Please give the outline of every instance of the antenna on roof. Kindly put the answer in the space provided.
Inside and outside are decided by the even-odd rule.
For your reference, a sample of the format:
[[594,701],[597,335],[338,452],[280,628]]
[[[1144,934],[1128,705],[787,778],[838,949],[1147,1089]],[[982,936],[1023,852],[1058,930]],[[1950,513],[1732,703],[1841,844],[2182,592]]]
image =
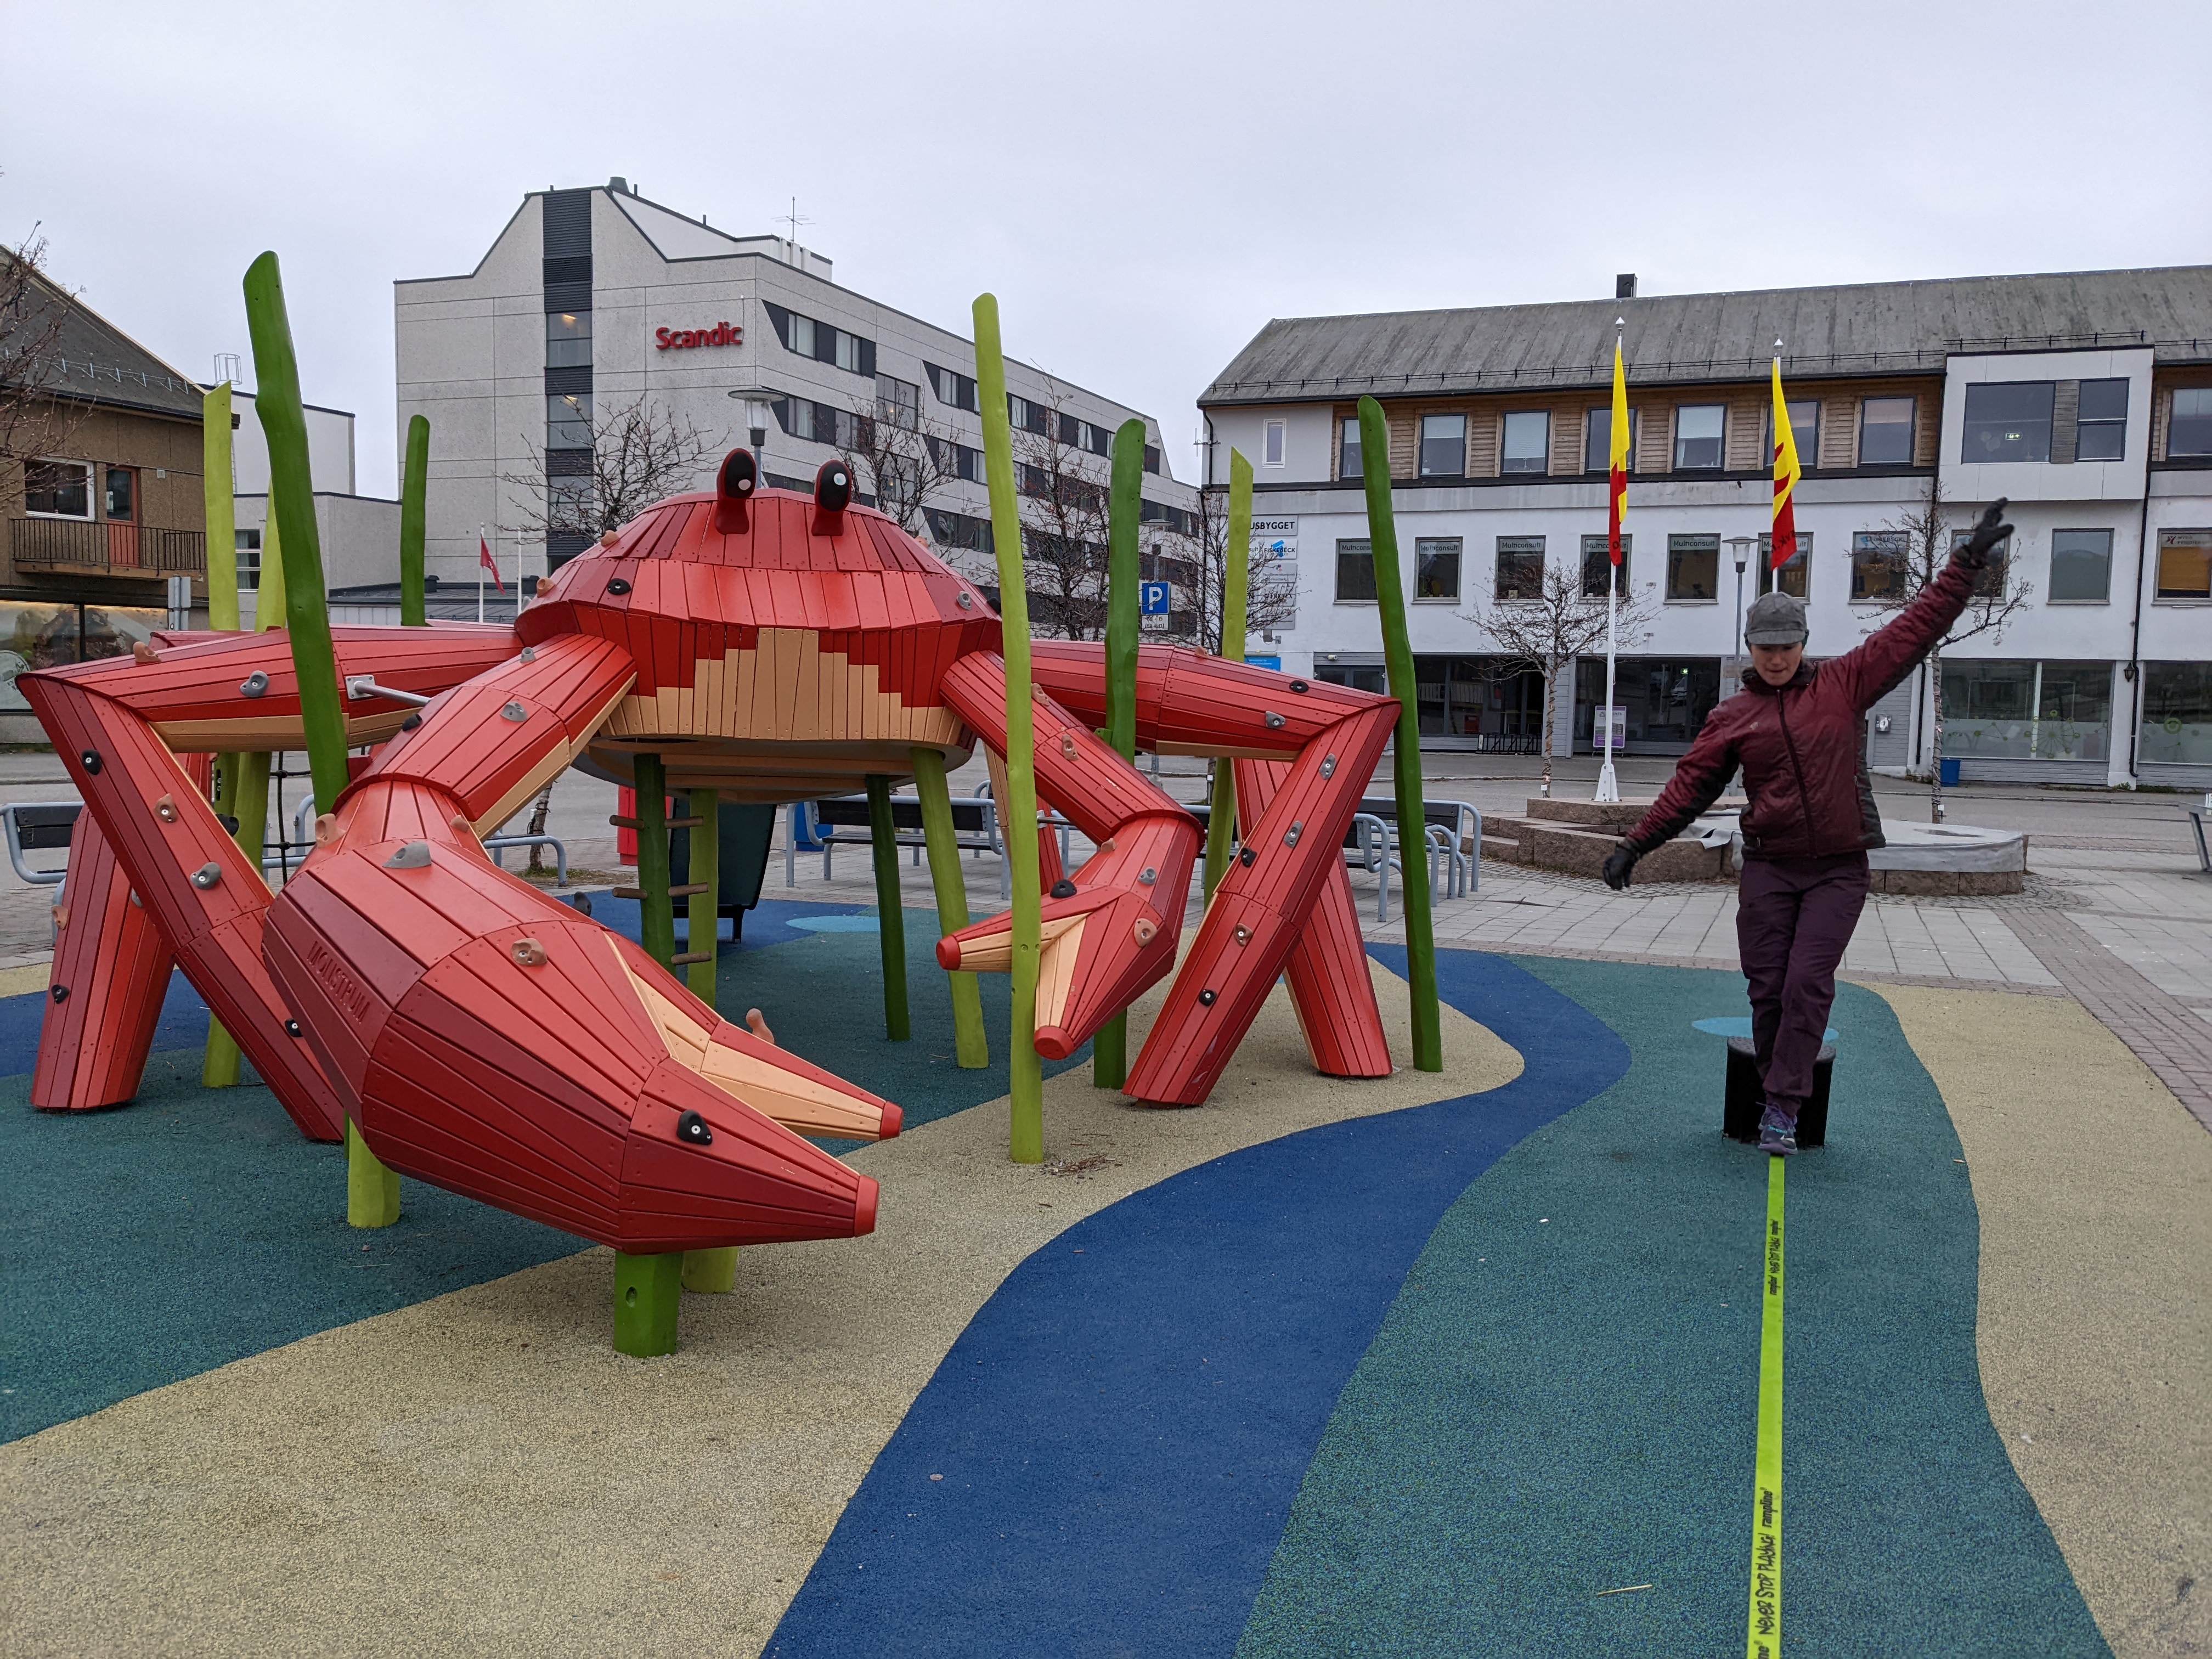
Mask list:
[[219,352],[214,355],[213,366],[215,384],[235,384],[240,380],[241,359],[238,353]]
[[798,233],[800,227],[814,222],[813,219],[798,215],[796,206],[796,199],[794,195],[790,200],[790,211],[776,222],[787,224],[789,228],[788,240],[796,247]]

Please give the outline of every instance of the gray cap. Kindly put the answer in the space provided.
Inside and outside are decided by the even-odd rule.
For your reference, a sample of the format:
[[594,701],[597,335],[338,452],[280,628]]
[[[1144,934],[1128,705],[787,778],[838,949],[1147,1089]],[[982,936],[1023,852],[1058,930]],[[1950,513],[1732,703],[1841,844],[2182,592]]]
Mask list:
[[1763,594],[1752,603],[1747,617],[1744,636],[1747,644],[1759,646],[1784,646],[1805,643],[1808,634],[1804,603],[1796,597],[1778,591]]

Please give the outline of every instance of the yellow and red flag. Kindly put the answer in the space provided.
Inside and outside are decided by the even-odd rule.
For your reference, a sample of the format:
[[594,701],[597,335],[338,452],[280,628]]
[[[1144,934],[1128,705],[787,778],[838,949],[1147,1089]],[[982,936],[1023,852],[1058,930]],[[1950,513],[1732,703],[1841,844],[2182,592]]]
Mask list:
[[1617,568],[1623,562],[1622,527],[1626,515],[1630,436],[1630,422],[1621,343],[1617,335],[1610,425],[1608,516],[1608,550],[1612,564]]
[[1778,356],[1773,359],[1772,377],[1774,454],[1771,568],[1778,570],[1797,552],[1794,517],[1794,490],[1802,474],[1790,422]]

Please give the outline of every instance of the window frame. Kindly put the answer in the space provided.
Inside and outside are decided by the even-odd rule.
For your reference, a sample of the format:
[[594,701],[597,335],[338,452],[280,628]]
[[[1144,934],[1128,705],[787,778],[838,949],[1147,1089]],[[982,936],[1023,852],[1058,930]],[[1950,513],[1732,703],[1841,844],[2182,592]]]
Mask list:
[[1852,566],[1850,604],[1875,606],[1890,602],[1889,592],[1870,592],[1864,591],[1861,573],[1879,557],[1901,571],[1911,556],[1910,536],[1903,531],[1864,531],[1853,532],[1850,555]]
[[[1823,399],[1816,398],[1786,399],[1790,408],[1793,441],[1796,446],[1801,469],[1808,472],[1818,468],[1819,434],[1822,419]],[[1770,471],[1775,463],[1775,436],[1771,400],[1762,416],[1763,447],[1763,466]],[[1813,441],[1809,447],[1794,410],[1808,406],[1814,412],[1812,424]]]
[[[140,484],[141,468],[124,463],[111,462],[101,465],[100,518],[102,522],[134,525],[140,523],[140,507],[143,497]],[[118,518],[114,510],[115,482],[119,477],[127,481],[126,488],[129,501],[127,511]]]
[[[1911,393],[1881,397],[1862,397],[1859,401],[1856,455],[1858,466],[1911,466],[1917,454],[1918,396]],[[1867,459],[1867,440],[1869,425],[1905,427],[1905,459],[1900,461],[1871,461]],[[1871,422],[1869,416],[1876,406],[1900,404],[1907,406],[1907,418],[1903,422]]]
[[[1499,430],[1499,476],[1542,476],[1549,473],[1552,412],[1548,410],[1504,410],[1501,418]],[[1540,440],[1534,456],[1534,465],[1513,465],[1509,444],[1513,422],[1533,420],[1540,423]]]
[[[94,462],[58,457],[40,456],[33,458],[26,464],[24,486],[26,517],[80,524],[98,522],[98,513],[100,501],[100,488],[94,478],[98,467]],[[27,506],[31,487],[27,471],[31,466],[56,466],[77,468],[81,471],[86,509],[82,515],[58,512],[33,510]]]
[[1267,468],[1279,469],[1287,465],[1287,421],[1283,418],[1270,418],[1263,422],[1261,465]]
[[[1458,604],[1464,582],[1464,538],[1461,536],[1415,537],[1413,583],[1409,602],[1416,604]],[[1448,593],[1425,594],[1422,590],[1426,559],[1449,557],[1452,562],[1451,591]],[[1449,554],[1441,550],[1449,546]]]
[[[1809,606],[1811,593],[1810,576],[1814,532],[1802,530],[1796,532],[1796,550],[1778,571],[1770,568],[1772,538],[1771,532],[1759,534],[1755,554],[1759,572],[1753,595],[1754,599],[1771,591],[1785,592]],[[1776,579],[1789,572],[1796,572],[1805,592],[1797,593]]]
[[[1610,432],[1611,406],[1607,404],[1587,408],[1584,412],[1583,435],[1584,459],[1583,477],[1608,477],[1610,471]],[[1595,417],[1603,416],[1607,425],[1607,451],[1603,464],[1595,466],[1589,465],[1592,428]],[[1632,406],[1629,411],[1630,436],[1626,471],[1632,475],[1637,471],[1638,443],[1640,434],[1640,406]]]
[[[1547,569],[1547,544],[1545,535],[1500,534],[1494,538],[1492,598],[1493,604],[1531,604],[1541,601]],[[1508,553],[1518,559],[1534,559],[1533,592],[1509,596],[1505,591]],[[1534,544],[1510,548],[1508,544]]]
[[1334,603],[1340,605],[1376,605],[1379,594],[1372,590],[1366,596],[1346,595],[1345,590],[1346,558],[1366,558],[1367,587],[1375,590],[1374,558],[1371,538],[1338,538],[1335,544],[1335,564],[1333,586]]
[[[1717,532],[1673,532],[1668,534],[1663,603],[1667,605],[1695,605],[1720,604],[1720,571],[1722,541]],[[1711,552],[1713,562],[1712,592],[1709,597],[1684,596],[1676,594],[1677,555],[1680,553],[1701,553]],[[1677,544],[1692,543],[1711,543],[1711,547],[1689,547]]]
[[[2115,533],[2110,527],[2054,527],[2051,532],[2050,562],[2047,575],[2046,604],[2051,605],[2110,605]],[[2101,536],[2104,541],[2103,556],[2104,581],[2102,595],[2094,598],[2060,598],[2057,592],[2060,538],[2067,536]]]
[[[2047,465],[2051,463],[2056,421],[2057,380],[1982,380],[1967,383],[1961,388],[1961,441],[1959,461],[1960,465]],[[1995,456],[1972,454],[1966,449],[1978,424],[1972,413],[1975,392],[2039,387],[2048,394],[2049,404],[2042,421],[2041,453]],[[1984,416],[1978,423],[1982,427],[2005,424]],[[2033,420],[2022,424],[2033,427]]]
[[[2125,462],[2126,456],[2126,437],[2131,404],[2130,383],[2127,377],[2106,376],[2077,380],[2075,462],[2081,463]],[[2116,385],[2120,390],[2120,412],[2117,416],[2105,416],[2088,419],[2081,414],[2087,387]],[[2107,455],[2085,455],[2082,452],[2082,437],[2093,429],[2100,433],[2110,431],[2117,434],[2118,447],[2116,453]]]
[[[1416,456],[1417,477],[1423,478],[1464,478],[1468,477],[1468,422],[1466,412],[1445,410],[1424,414],[1419,417],[1419,423],[1416,436]],[[1441,445],[1449,441],[1442,438],[1431,440],[1428,434],[1431,422],[1454,421],[1459,422],[1457,466],[1449,471],[1431,471],[1429,465],[1429,449],[1432,441]]]
[[[589,368],[592,366],[595,335],[591,309],[579,311],[550,311],[545,313],[545,368]],[[583,350],[580,359],[564,358],[556,362],[555,346],[569,347],[580,344]],[[556,319],[564,318],[580,325],[580,331],[568,331],[556,337],[555,327]]]
[[[2159,559],[2152,574],[2152,603],[2179,606],[2212,605],[2212,527],[2162,526],[2157,531]],[[2193,545],[2202,550],[2206,569],[2206,585],[2203,592],[2169,592],[2164,585],[2165,556],[2169,545],[2185,547]],[[2197,543],[2169,542],[2169,538],[2199,537]]]
[[[2184,460],[2212,459],[2212,386],[2172,387],[2169,392],[2165,436],[2166,459]],[[2203,441],[2205,447],[2200,449],[2177,450],[2172,444],[2176,424],[2185,418],[2194,423],[2202,422],[2205,434]],[[2203,411],[2184,417],[2179,412],[2179,401],[2186,394],[2203,402]]]
[[[1673,407],[1673,442],[1671,451],[1671,471],[1723,472],[1726,471],[1728,405],[1724,404],[1677,404]],[[1719,432],[1711,438],[1686,439],[1682,428],[1684,416],[1691,413],[1708,410],[1719,416]],[[1709,465],[1687,463],[1683,459],[1683,445],[1689,441],[1714,443],[1715,459]],[[1670,549],[1670,585],[1672,562]]]
[[[1340,431],[1337,435],[1337,453],[1338,477],[1364,480],[1364,445],[1360,441],[1360,424],[1357,416],[1340,417]],[[1361,454],[1361,465],[1350,472],[1345,470],[1345,457],[1347,450]]]
[[[1583,597],[1604,598],[1607,586],[1602,580],[1592,585],[1593,560],[1596,562],[1600,576],[1610,563],[1609,533],[1585,534],[1581,539]],[[1619,576],[1613,590],[1617,595],[1626,596],[1631,589],[1633,532],[1624,532],[1621,536],[1622,554]]]

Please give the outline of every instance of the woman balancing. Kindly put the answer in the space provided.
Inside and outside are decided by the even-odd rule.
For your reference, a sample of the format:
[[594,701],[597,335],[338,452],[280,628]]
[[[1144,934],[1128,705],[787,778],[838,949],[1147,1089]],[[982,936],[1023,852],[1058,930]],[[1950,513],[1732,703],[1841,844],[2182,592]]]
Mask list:
[[1815,667],[1802,661],[1807,630],[1802,601],[1778,592],[1761,596],[1749,610],[1745,635],[1753,665],[1743,675],[1744,694],[1723,700],[1708,718],[1658,800],[1607,860],[1603,877],[1614,890],[1626,890],[1638,857],[1668,842],[1713,803],[1740,765],[1749,801],[1742,817],[1744,854],[1737,923],[1741,969],[1749,982],[1756,1061],[1764,1091],[1759,1146],[1777,1156],[1795,1153],[1797,1116],[1813,1086],[1814,1070],[1833,999],[1835,973],[1869,891],[1868,851],[1886,844],[1863,754],[1863,714],[1905,678],[1960,616],[1991,551],[2011,533],[2002,500],[1989,507],[1936,580],[1895,620],[1846,654]]

